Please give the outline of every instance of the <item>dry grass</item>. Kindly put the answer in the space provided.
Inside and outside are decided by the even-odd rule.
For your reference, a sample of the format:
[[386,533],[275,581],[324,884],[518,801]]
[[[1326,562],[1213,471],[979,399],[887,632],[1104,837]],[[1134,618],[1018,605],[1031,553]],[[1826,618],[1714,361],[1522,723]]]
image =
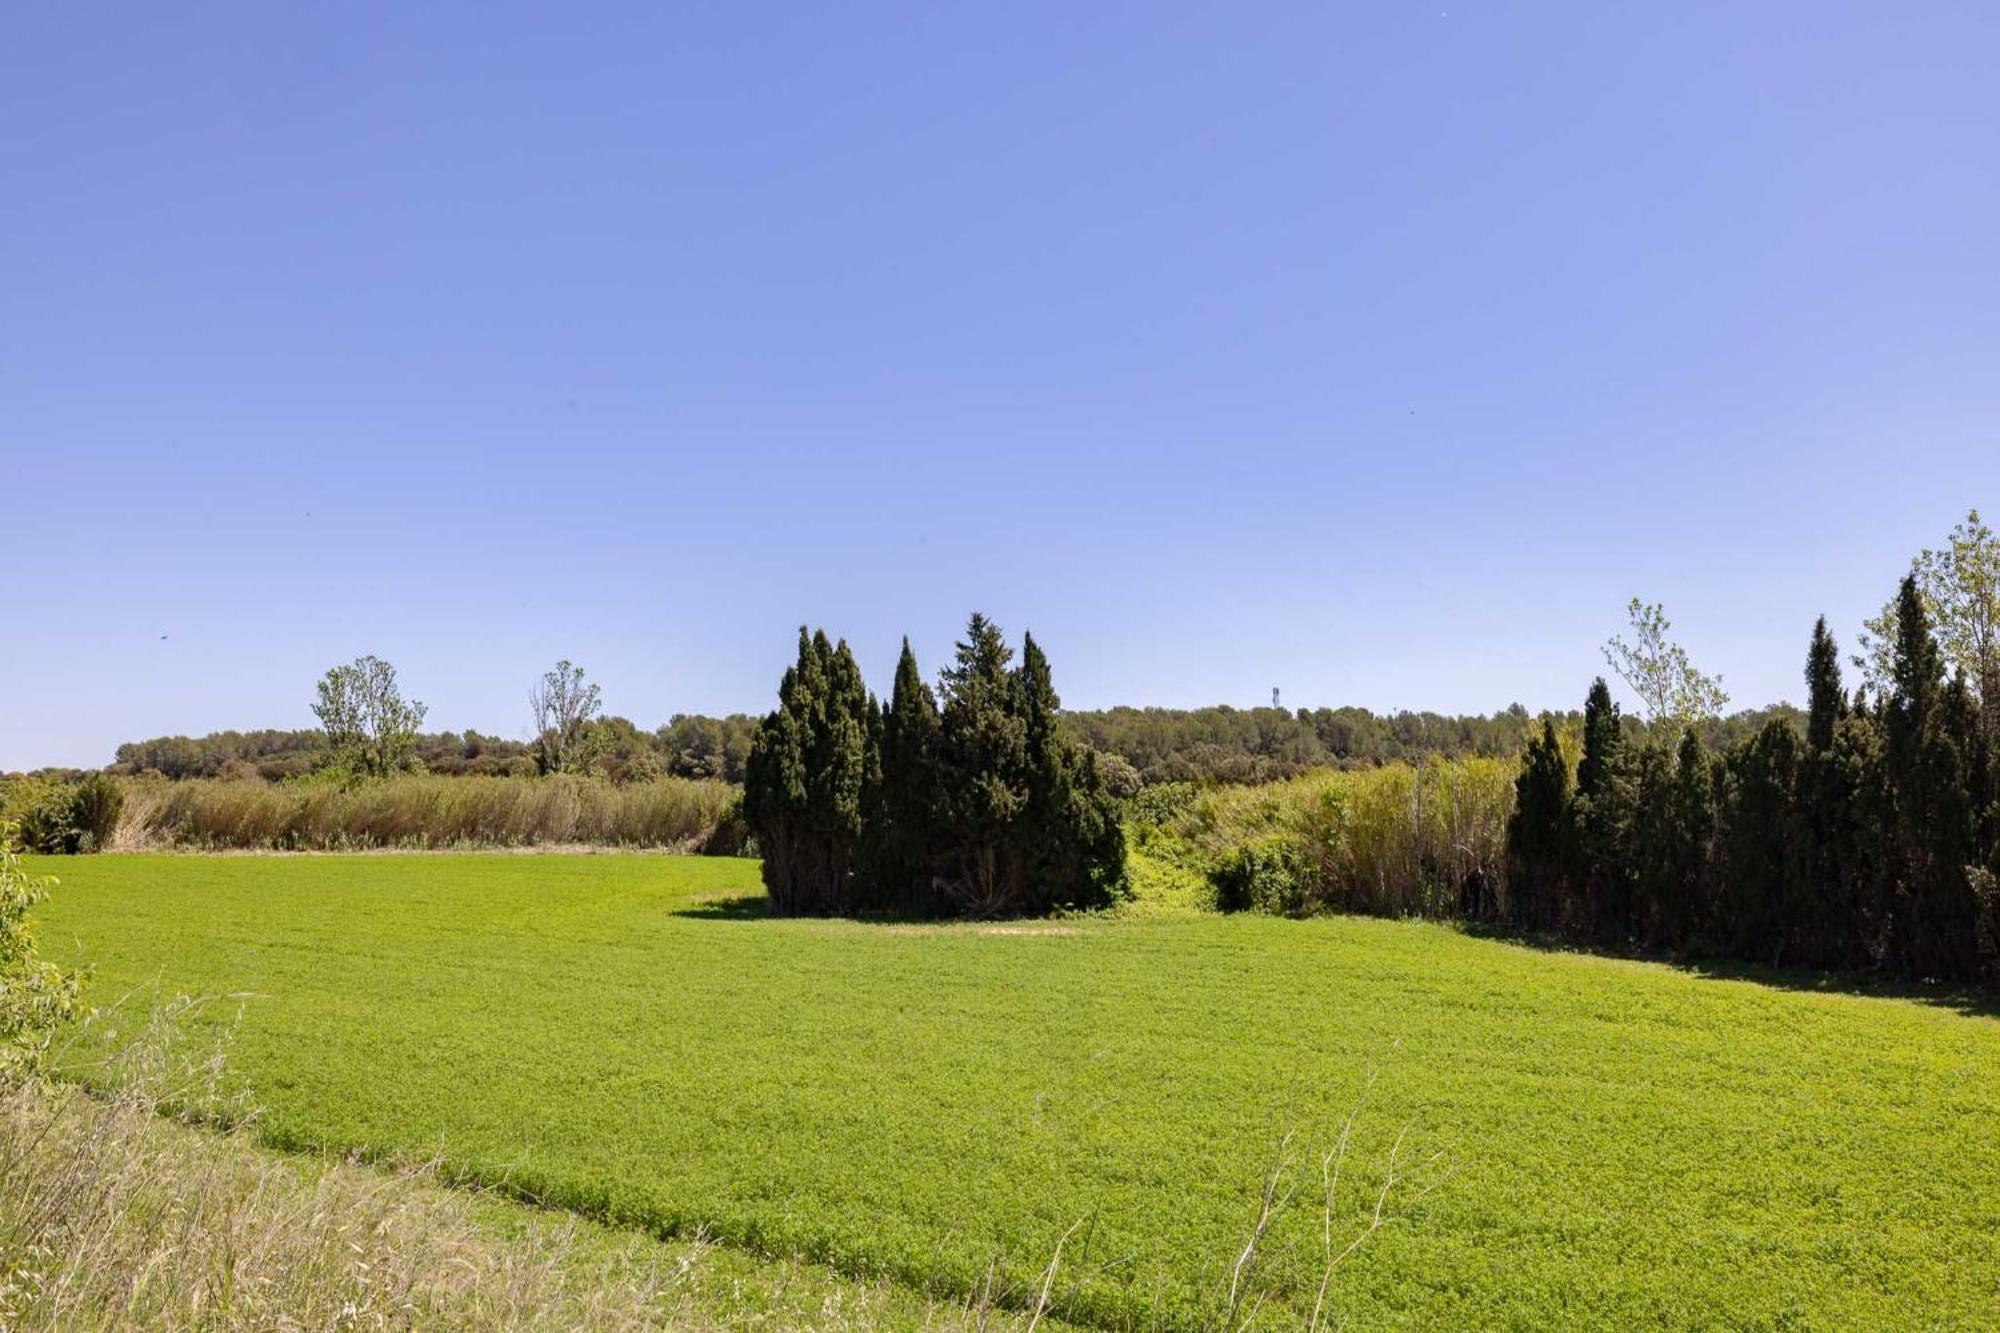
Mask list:
[[198,1063],[179,1060],[174,1036],[195,1005],[182,1000],[156,1016],[89,1093],[76,1085],[23,1084],[0,1092],[0,1330],[493,1329],[1013,1329],[1045,1319],[1045,1300],[1026,1314],[999,1308],[1020,1294],[987,1290],[963,1302],[937,1302],[880,1282],[854,1282],[797,1261],[757,1260],[700,1239],[665,1242],[443,1184],[429,1163],[391,1168],[276,1153],[255,1144],[249,1105],[222,1095],[223,1048]]
[[283,850],[429,849],[585,845],[696,850],[708,842],[735,796],[735,788],[720,782],[670,778],[620,785],[596,779],[566,777],[539,779],[413,775],[350,787],[326,783],[275,784],[254,780],[133,781],[125,783],[126,803],[111,850],[138,851],[165,848]]

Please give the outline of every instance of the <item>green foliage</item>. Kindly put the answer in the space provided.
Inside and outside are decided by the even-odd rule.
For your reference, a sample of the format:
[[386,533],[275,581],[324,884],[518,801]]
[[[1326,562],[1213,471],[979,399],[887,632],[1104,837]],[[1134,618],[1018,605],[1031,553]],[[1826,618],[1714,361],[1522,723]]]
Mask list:
[[1156,827],[1165,824],[1183,814],[1199,796],[1201,789],[1197,784],[1189,782],[1151,784],[1141,788],[1127,803],[1125,810],[1127,823],[1140,827]]
[[360,776],[381,777],[410,767],[415,758],[417,739],[427,706],[402,697],[393,665],[371,655],[330,669],[316,685],[317,697],[313,707],[325,740],[325,766]]
[[[1405,1168],[1449,1147],[1459,1168],[1420,1202],[1399,1186],[1387,1226],[1335,1281],[1330,1302],[1349,1328],[1610,1329],[1698,1323],[1714,1311],[1747,1328],[1987,1327],[1996,1279],[1993,1124],[2000,1120],[2000,1025],[1938,1005],[1779,988],[1491,941],[1420,923],[1243,915],[919,925],[765,918],[752,864],[675,857],[497,856],[93,859],[78,863],[41,914],[46,945],[92,958],[105,993],[246,995],[228,1067],[265,1105],[258,1131],[273,1145],[439,1161],[444,1174],[642,1229],[823,1261],[954,1296],[976,1288],[992,1266],[1010,1288],[1036,1287],[1060,1236],[1082,1218],[1054,1281],[1053,1311],[1098,1328],[1195,1328],[1227,1279],[1283,1133],[1297,1129],[1311,1176],[1374,1069],[1380,1075],[1355,1124],[1336,1221],[1367,1216],[1401,1133]],[[1263,1245],[1273,1290],[1257,1328],[1303,1327],[1319,1280],[1320,1215],[1310,1201],[1279,1218]]]
[[871,750],[875,708],[844,640],[836,648],[822,631],[812,634],[800,628],[797,661],[782,678],[779,707],[760,725],[747,765],[743,808],[763,855],[763,877],[775,911],[781,914],[830,913],[852,906],[853,876],[860,859],[864,797],[879,759]]
[[1729,700],[1718,676],[1708,676],[1695,668],[1684,648],[1667,637],[1671,626],[1659,604],[1645,604],[1634,597],[1627,608],[1634,637],[1629,643],[1621,636],[1614,636],[1602,651],[1606,660],[1644,702],[1651,722],[1677,729],[1718,715]]
[[40,1075],[53,1035],[74,1013],[80,991],[80,977],[41,957],[27,913],[57,884],[55,878],[30,875],[22,863],[17,824],[0,819],[0,1087]]
[[1303,856],[1298,841],[1287,835],[1268,835],[1232,847],[1208,873],[1218,909],[1227,912],[1252,910],[1281,914],[1299,914],[1311,906]]
[[1623,741],[1619,713],[1601,676],[1594,681],[1585,704],[1582,754],[1578,764],[1572,814],[1576,856],[1569,926],[1577,932],[1615,945],[1629,933],[1634,857],[1630,854],[1637,832],[1634,826],[1636,792]]
[[1594,683],[1585,707],[1575,792],[1567,792],[1555,727],[1530,747],[1520,773],[1509,834],[1510,920],[1619,948],[1635,944],[1690,953],[1719,952],[1763,963],[1876,968],[1924,980],[2000,986],[2000,924],[1990,920],[1992,874],[2000,861],[2000,780],[1978,700],[1962,674],[1948,681],[1919,576],[1909,577],[1885,622],[1896,635],[1883,670],[1886,688],[1876,709],[1845,697],[1837,648],[1822,619],[1814,628],[1806,665],[1808,704],[1801,727],[1775,714],[1754,734],[1729,746],[1719,766],[1707,758],[1702,726],[1684,728],[1674,757],[1620,720],[1602,679]]
[[103,774],[89,774],[74,782],[45,777],[15,779],[0,792],[0,814],[12,823],[23,846],[32,853],[73,854],[98,851],[107,846],[116,831],[123,808],[123,793],[115,779]]
[[[1943,548],[1922,550],[1910,569],[1918,602],[1938,640],[1943,661],[1952,672],[1964,678],[1983,703],[1988,738],[2000,724],[2000,541],[1975,508],[1950,534]],[[1879,692],[1887,693],[1896,678],[1901,639],[1900,622],[1903,604],[1900,592],[1874,620],[1868,621],[1855,662]]]
[[1571,776],[1553,722],[1545,719],[1540,736],[1530,744],[1515,783],[1513,807],[1507,819],[1508,888],[1507,916],[1515,925],[1530,929],[1552,929],[1566,919],[1574,836],[1571,809]]
[[939,764],[942,726],[934,694],[923,680],[908,640],[904,639],[889,704],[883,716],[880,733],[880,782],[873,790],[868,828],[867,875],[874,904],[889,910],[924,911],[935,897],[934,880],[943,868],[941,847],[935,841],[942,818],[943,794]]
[[1965,978],[1977,970],[1973,891],[1965,872],[1974,862],[1972,843],[1974,819],[1959,731],[1950,724],[1964,719],[1949,707],[1942,656],[1931,628],[1915,575],[1904,579],[1896,605],[1895,640],[1888,695],[1884,703],[1885,766],[1892,799],[1888,846],[1891,948],[1906,969],[1919,976]]
[[[601,687],[595,683],[586,683],[584,670],[564,658],[540,679],[529,694],[535,738],[531,745],[538,772],[545,774],[587,772],[598,753],[610,746],[612,735],[597,725],[601,710]],[[624,723],[628,732],[633,730],[630,723]]]
[[1728,783],[1723,809],[1726,882],[1729,890],[1728,937],[1719,943],[1739,956],[1768,964],[1795,960],[1791,947],[1803,921],[1805,904],[1799,889],[1799,859],[1802,845],[1795,796],[1799,786],[1800,742],[1792,728],[1772,723],[1752,741],[1731,751],[1727,759]]
[[1106,906],[1123,888],[1123,832],[1092,754],[1067,734],[1045,657],[1030,637],[1019,670],[996,625],[975,614],[953,664],[942,675],[942,704],[925,687],[906,641],[888,709],[878,711],[847,648],[801,630],[798,660],[781,683],[779,707],[761,724],[747,769],[744,810],[764,855],[764,879],[780,914],[876,911],[995,916]]
[[1228,786],[1190,791],[1156,822],[1131,822],[1136,848],[1204,876],[1227,907],[1299,913],[1345,911],[1391,916],[1494,916],[1503,878],[1503,834],[1510,802],[1510,766],[1495,760],[1438,761],[1361,771],[1320,773],[1254,788]]

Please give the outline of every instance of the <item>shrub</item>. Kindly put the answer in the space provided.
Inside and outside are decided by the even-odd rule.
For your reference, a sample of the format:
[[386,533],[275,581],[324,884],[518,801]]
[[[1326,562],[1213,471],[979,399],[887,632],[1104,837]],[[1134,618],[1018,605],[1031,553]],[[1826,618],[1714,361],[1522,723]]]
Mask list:
[[1,816],[12,822],[18,842],[26,851],[47,854],[64,854],[75,850],[78,832],[73,821],[74,811],[69,784],[51,778],[21,778],[8,785]]
[[19,858],[18,825],[0,820],[0,1085],[15,1084],[40,1072],[52,1033],[74,1012],[80,984],[76,976],[39,957],[27,912],[56,882],[51,878],[29,876]]
[[116,780],[103,773],[93,773],[75,785],[71,792],[71,823],[76,832],[76,851],[98,851],[107,846],[115,835],[124,807],[124,794]]
[[1307,907],[1307,887],[1302,858],[1296,845],[1290,838],[1275,836],[1262,838],[1231,848],[1209,872],[1218,908],[1224,911],[1253,910],[1294,915]]

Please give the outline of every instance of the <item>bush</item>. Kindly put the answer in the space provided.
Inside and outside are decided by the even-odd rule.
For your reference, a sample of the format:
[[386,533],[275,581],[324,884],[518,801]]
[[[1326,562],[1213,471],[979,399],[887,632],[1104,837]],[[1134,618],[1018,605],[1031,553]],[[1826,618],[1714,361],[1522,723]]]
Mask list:
[[80,987],[78,978],[39,958],[27,912],[55,883],[54,879],[29,876],[19,860],[18,825],[0,819],[0,1085],[11,1085],[40,1073],[52,1033],[73,1014]]
[[1268,837],[1234,847],[1209,872],[1209,880],[1215,890],[1217,907],[1224,911],[1253,910],[1293,915],[1308,907],[1308,893],[1302,858],[1296,845],[1286,837]]

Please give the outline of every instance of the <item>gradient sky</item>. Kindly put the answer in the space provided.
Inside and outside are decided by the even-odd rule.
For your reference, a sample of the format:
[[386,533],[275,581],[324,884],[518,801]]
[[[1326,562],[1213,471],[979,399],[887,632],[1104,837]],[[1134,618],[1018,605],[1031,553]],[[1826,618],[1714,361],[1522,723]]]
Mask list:
[[1823,611],[1844,641],[1970,505],[2000,508],[2000,6],[1840,4],[676,6],[10,5],[0,49],[0,574],[10,618],[0,666],[0,768],[105,763],[121,738],[310,722],[311,682],[329,665],[369,651],[391,659],[436,726],[523,735],[535,673],[568,655],[603,682],[607,706],[650,727],[677,711],[764,710],[802,621],[850,638],[879,688],[905,631],[933,671],[973,607],[1045,642],[1068,704],[1346,703],[1459,711],[1577,706],[1631,595],[1664,601],[1685,643],[1744,705],[1796,697],[1810,622]]

